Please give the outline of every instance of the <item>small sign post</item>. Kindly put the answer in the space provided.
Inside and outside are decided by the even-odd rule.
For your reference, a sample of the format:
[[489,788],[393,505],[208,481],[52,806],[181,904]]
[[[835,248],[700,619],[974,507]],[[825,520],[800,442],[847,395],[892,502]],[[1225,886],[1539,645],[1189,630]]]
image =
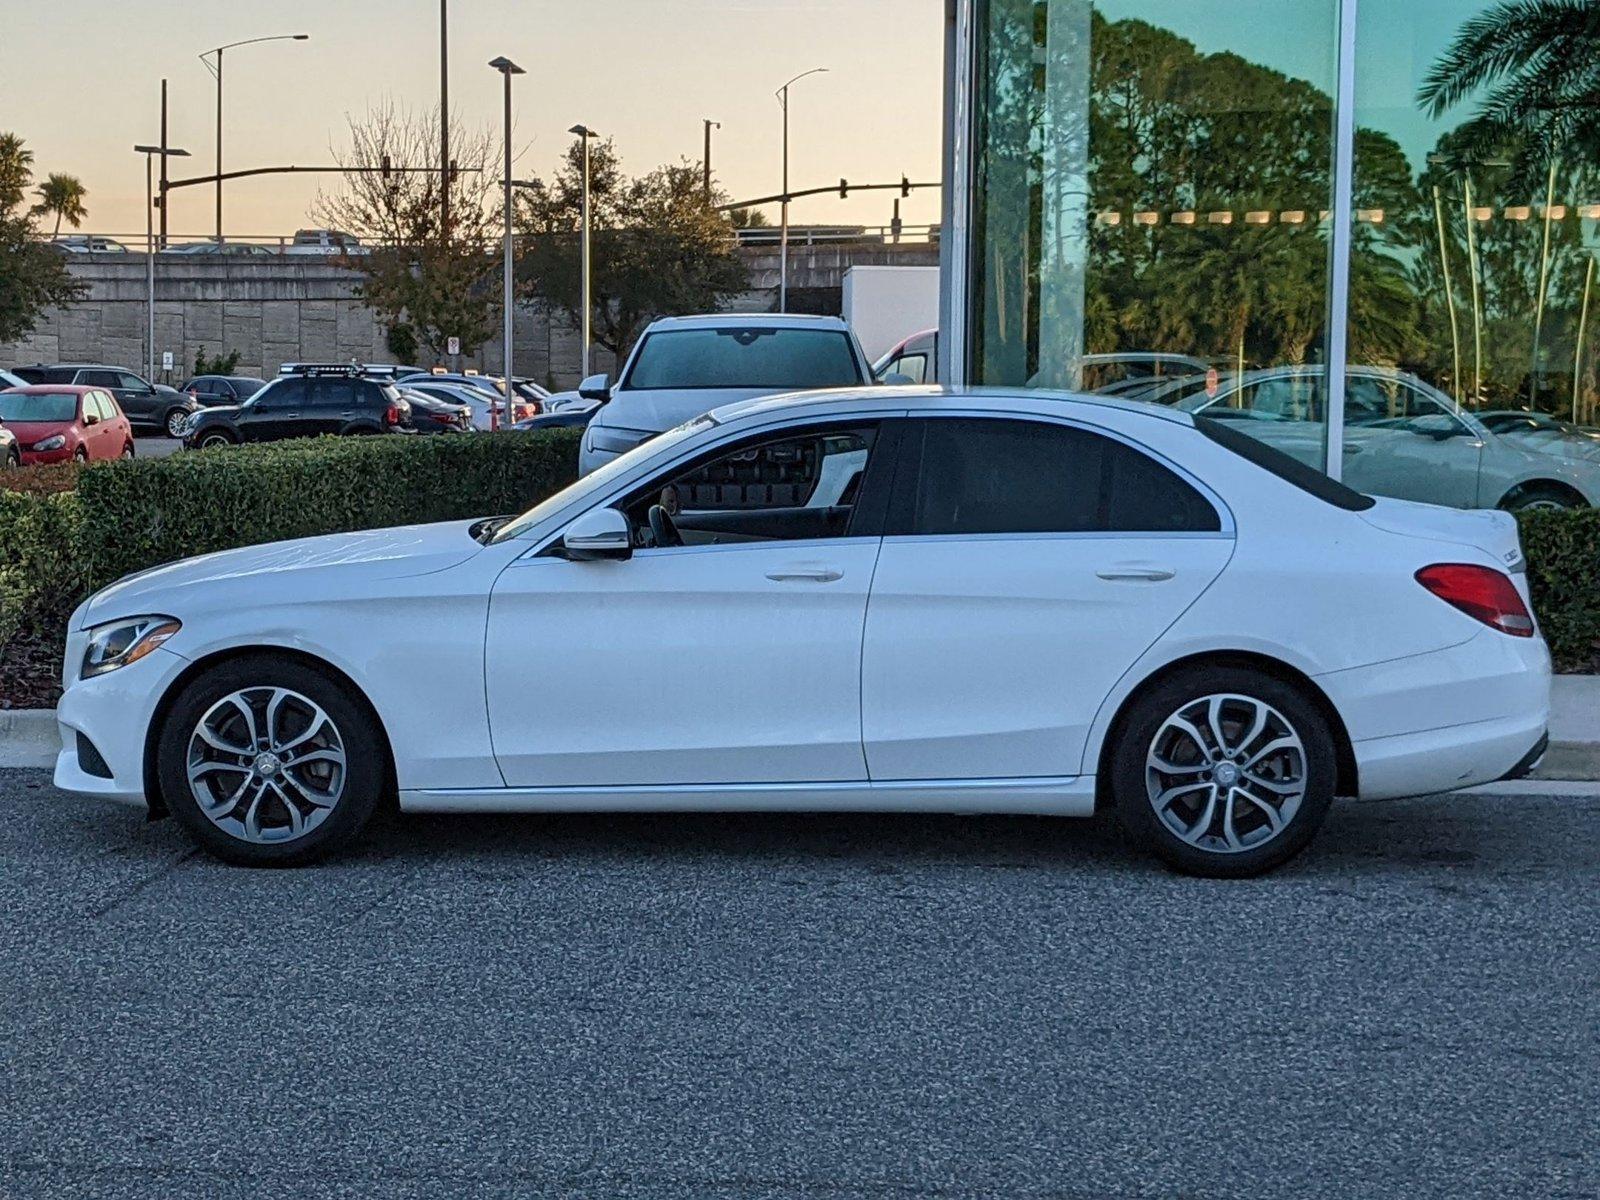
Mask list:
[[170,350],[165,350],[162,355],[162,368],[164,372],[169,373],[174,369],[174,353]]

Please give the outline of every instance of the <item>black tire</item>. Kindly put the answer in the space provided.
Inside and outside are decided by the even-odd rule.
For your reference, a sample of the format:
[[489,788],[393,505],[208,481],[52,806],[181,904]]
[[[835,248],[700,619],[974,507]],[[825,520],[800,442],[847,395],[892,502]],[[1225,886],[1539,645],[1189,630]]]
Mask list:
[[[1248,878],[1268,872],[1302,852],[1323,823],[1335,794],[1337,767],[1334,737],[1321,711],[1301,690],[1269,675],[1242,667],[1201,665],[1178,672],[1137,697],[1121,722],[1111,761],[1111,792],[1120,821],[1130,840],[1181,873],[1213,878]],[[1146,763],[1167,720],[1194,703],[1219,695],[1245,698],[1271,708],[1289,727],[1304,748],[1298,773],[1302,788],[1296,808],[1278,833],[1243,849],[1207,848],[1187,842],[1157,814],[1151,789],[1181,782],[1192,776],[1154,776]],[[1174,818],[1183,824],[1185,812],[1196,810],[1190,832],[1199,826],[1210,792],[1201,790],[1182,800]],[[1254,823],[1258,835],[1270,826],[1257,806],[1238,801],[1242,823]],[[1216,820],[1222,819],[1228,793],[1219,793]],[[1213,766],[1207,774],[1193,776],[1198,787],[1217,773]],[[1230,713],[1243,715],[1243,704],[1223,710],[1225,726]]]
[[74,453],[73,459],[76,464],[82,465],[87,463],[89,459],[88,453],[85,448],[80,446]]
[[4,465],[7,470],[15,470],[20,469],[21,465],[20,455],[17,450],[13,449],[7,453]]
[[236,445],[238,441],[233,436],[219,429],[212,429],[201,433],[195,440],[196,449],[203,450]]
[[134,443],[130,440],[125,446],[121,458],[125,461],[129,461],[135,459],[135,448]]
[[[320,859],[353,841],[367,824],[385,792],[389,775],[385,744],[366,707],[332,676],[299,660],[264,652],[225,661],[189,682],[169,710],[157,739],[157,778],[166,807],[204,849],[221,860],[241,866],[284,867],[304,865]],[[341,795],[319,824],[298,838],[267,843],[249,841],[226,830],[206,815],[190,788],[188,777],[189,745],[202,718],[220,701],[238,692],[258,689],[284,688],[312,701],[324,711],[335,728],[346,759]]]
[[1503,499],[1499,507],[1506,511],[1513,512],[1544,509],[1562,511],[1587,507],[1583,499],[1559,485],[1542,483],[1530,483],[1517,487]]
[[182,427],[187,420],[189,414],[185,409],[175,408],[168,411],[165,415],[162,422],[165,433],[169,438],[181,440],[183,436]]

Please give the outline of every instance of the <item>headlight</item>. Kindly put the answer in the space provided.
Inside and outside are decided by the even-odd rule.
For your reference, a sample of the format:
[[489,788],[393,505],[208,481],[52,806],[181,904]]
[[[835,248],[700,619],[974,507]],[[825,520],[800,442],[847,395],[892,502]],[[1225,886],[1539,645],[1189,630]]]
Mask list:
[[32,448],[36,451],[51,451],[65,448],[67,438],[63,435],[55,435],[35,443]]
[[90,629],[79,678],[85,679],[104,674],[128,665],[148,655],[180,630],[181,625],[177,620],[165,616],[154,615],[130,618],[101,625]]
[[599,426],[591,423],[588,430],[590,444],[593,449],[614,454],[623,454],[656,435],[650,432]]

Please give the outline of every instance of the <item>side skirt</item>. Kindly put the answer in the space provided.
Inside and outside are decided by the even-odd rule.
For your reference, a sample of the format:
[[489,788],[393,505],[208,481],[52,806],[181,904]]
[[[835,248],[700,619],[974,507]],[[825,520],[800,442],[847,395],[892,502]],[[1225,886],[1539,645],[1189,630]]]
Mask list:
[[637,811],[709,812],[713,811],[932,812],[1028,814],[1088,817],[1094,813],[1095,781],[1093,776],[1009,779],[943,780],[731,785],[726,784],[604,787],[403,790],[399,797],[402,811],[436,813],[523,813]]

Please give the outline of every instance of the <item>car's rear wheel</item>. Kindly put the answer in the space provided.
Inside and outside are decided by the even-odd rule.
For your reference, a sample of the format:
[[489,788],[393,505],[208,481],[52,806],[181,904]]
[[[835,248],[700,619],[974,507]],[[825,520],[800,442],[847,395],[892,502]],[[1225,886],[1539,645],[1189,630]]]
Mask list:
[[1500,507],[1507,511],[1563,511],[1587,507],[1582,496],[1560,485],[1551,483],[1532,483],[1520,486],[1502,500]]
[[207,850],[224,861],[251,866],[293,866],[315,861],[352,840],[368,822],[385,787],[387,775],[384,742],[365,708],[335,679],[302,661],[261,653],[225,662],[188,683],[166,717],[157,745],[157,774],[167,808]]
[[181,439],[189,415],[185,409],[173,409],[166,414],[164,423],[168,437],[175,439]]
[[1243,668],[1201,666],[1175,674],[1137,698],[1123,723],[1112,761],[1112,790],[1120,820],[1132,840],[1181,872],[1219,878],[1256,876],[1279,866],[1303,850],[1323,822],[1333,798],[1337,774],[1335,743],[1325,717],[1299,689],[1267,674]]

